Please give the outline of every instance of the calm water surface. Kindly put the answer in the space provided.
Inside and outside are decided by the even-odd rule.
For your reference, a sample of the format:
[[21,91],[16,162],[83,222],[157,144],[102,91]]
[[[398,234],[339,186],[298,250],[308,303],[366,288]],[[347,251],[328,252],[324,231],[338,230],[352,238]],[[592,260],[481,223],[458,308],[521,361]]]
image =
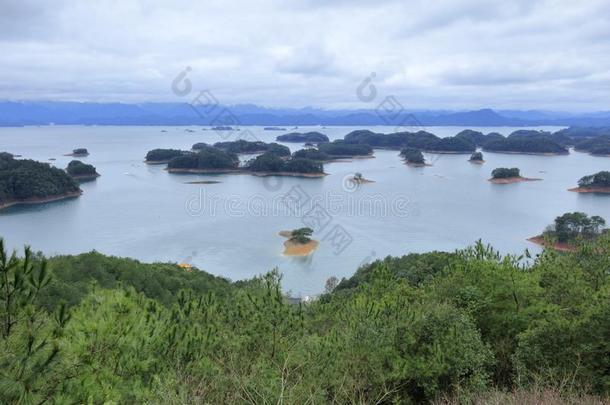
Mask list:
[[[0,212],[0,233],[10,247],[20,248],[27,243],[46,254],[79,253],[93,249],[108,254],[133,257],[145,261],[187,262],[211,273],[235,280],[252,277],[277,267],[283,272],[285,289],[296,295],[316,294],[322,290],[326,279],[331,276],[348,277],[363,263],[386,256],[434,250],[452,250],[468,246],[480,238],[505,253],[539,252],[538,248],[525,240],[537,234],[559,214],[576,210],[610,219],[610,196],[577,194],[566,191],[582,176],[610,168],[610,159],[573,152],[568,156],[550,157],[485,153],[485,165],[470,164],[465,155],[426,155],[432,167],[414,168],[403,165],[396,151],[375,151],[375,158],[325,164],[325,171],[331,175],[321,179],[263,178],[246,175],[169,175],[162,167],[143,164],[145,153],[152,148],[189,148],[195,142],[216,142],[222,139],[215,131],[180,127],[103,127],[52,126],[46,127],[0,128],[0,150],[43,161],[56,157],[54,165],[64,168],[71,159],[62,155],[77,147],[87,147],[91,155],[81,160],[96,166],[101,176],[97,181],[83,184],[81,198],[32,207],[16,207]],[[304,215],[310,206],[324,210],[315,227],[326,225],[313,236],[322,242],[317,251],[308,258],[282,257],[284,239],[277,235],[278,231],[302,226],[312,217]],[[542,178],[542,181],[499,186],[486,181],[494,167],[519,167],[524,176]],[[319,130],[334,140],[359,127],[302,128],[298,131]],[[367,178],[376,181],[355,189],[345,178],[359,171]],[[285,203],[284,196],[296,193],[308,199],[301,210]],[[249,127],[259,140],[270,141],[283,132],[265,131],[258,127]],[[455,135],[462,127],[431,127],[429,131],[441,136]],[[507,135],[516,128],[477,128],[483,132],[496,131]],[[198,185],[187,181],[216,180],[220,184]],[[344,245],[336,235],[339,230],[345,231]],[[375,127],[374,131],[391,132],[393,128]],[[287,144],[293,150],[301,148],[301,144]]]

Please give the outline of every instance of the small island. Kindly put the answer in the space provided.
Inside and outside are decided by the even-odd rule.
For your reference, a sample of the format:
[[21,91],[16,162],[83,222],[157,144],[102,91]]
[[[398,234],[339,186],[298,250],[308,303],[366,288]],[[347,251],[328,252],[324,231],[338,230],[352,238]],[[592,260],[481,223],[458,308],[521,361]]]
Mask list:
[[548,227],[542,234],[528,239],[531,242],[545,247],[549,247],[559,251],[567,252],[576,250],[580,242],[593,240],[597,238],[608,231],[605,227],[606,222],[601,216],[590,216],[581,212],[572,212],[556,217],[554,223]]
[[211,130],[220,131],[238,131],[239,129],[234,128],[230,126],[214,126],[216,127],[212,127]]
[[312,132],[301,133],[295,132],[281,135],[276,138],[276,141],[282,142],[301,143],[309,142],[310,143],[322,143],[329,142],[329,137],[321,133],[312,131]]
[[49,164],[26,159],[18,160],[8,153],[0,153],[0,209],[20,204],[38,204],[80,196],[82,192],[77,182],[66,172]]
[[329,160],[342,159],[373,158],[373,149],[371,146],[362,144],[348,144],[341,140],[338,140],[331,143],[323,143],[318,145],[318,151],[327,155]]
[[356,172],[353,176],[349,178],[349,181],[356,184],[361,185],[359,184],[374,183],[374,181],[372,180],[367,179],[363,177],[362,173],[358,172]]
[[421,167],[428,166],[425,160],[423,153],[419,149],[413,148],[405,148],[401,150],[400,155],[404,160],[407,165],[415,167]]
[[483,154],[480,152],[475,152],[470,156],[469,161],[469,162],[477,164],[482,164],[485,162],[483,158]]
[[521,177],[519,168],[496,168],[491,172],[492,177],[487,180],[495,184],[509,184],[519,182],[533,181],[537,181],[542,180],[537,178],[531,178]]
[[80,161],[76,160],[72,160],[68,165],[65,171],[75,179],[81,181],[87,181],[94,180],[101,175],[97,172],[95,167],[90,164],[86,164]]
[[264,127],[263,130],[268,131],[286,131],[286,128],[277,127],[271,126],[273,127]]
[[209,147],[195,152],[183,152],[170,160],[167,165],[167,170],[171,173],[227,173],[239,171],[239,159],[236,154],[227,152],[213,147]]
[[578,182],[578,187],[569,189],[571,191],[581,193],[603,193],[610,194],[610,171],[602,171],[595,174],[582,177]]
[[319,242],[310,238],[314,230],[308,227],[304,227],[289,231],[283,231],[279,232],[279,235],[289,239],[284,242],[284,250],[283,254],[287,256],[307,256],[313,253],[318,246]]
[[85,148],[77,148],[72,151],[72,153],[66,154],[64,156],[83,157],[85,157],[89,155],[89,153],[87,149]]

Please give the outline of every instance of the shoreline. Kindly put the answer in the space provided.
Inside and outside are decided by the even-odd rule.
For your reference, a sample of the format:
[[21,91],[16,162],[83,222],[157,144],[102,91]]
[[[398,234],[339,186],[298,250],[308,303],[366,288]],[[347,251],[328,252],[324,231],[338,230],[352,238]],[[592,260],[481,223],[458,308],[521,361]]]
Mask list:
[[506,151],[500,151],[486,150],[484,147],[482,150],[485,152],[491,153],[506,154],[516,154],[525,155],[546,156],[565,156],[570,154],[570,152],[569,151],[564,153],[554,152],[528,152]]
[[576,188],[571,188],[566,191],[568,191],[580,193],[593,193],[610,194],[610,187],[592,187],[588,188],[584,187],[574,187]]
[[73,179],[83,181],[94,180],[101,176],[99,173],[95,173],[94,175],[72,175],[72,177]]
[[467,160],[471,163],[476,164],[484,164],[485,162],[485,160],[469,160],[471,159]]
[[288,172],[274,172],[264,171],[258,172],[239,169],[189,169],[169,168],[165,168],[169,173],[180,174],[243,174],[252,175],[258,177],[278,176],[291,177],[319,178],[327,176],[327,173],[310,173]]
[[26,199],[20,200],[15,200],[6,202],[0,204],[0,210],[8,208],[12,206],[19,205],[32,205],[43,204],[62,200],[66,199],[79,197],[82,193],[82,190],[78,190],[80,191],[65,193],[60,195],[45,197],[34,197]]
[[527,241],[528,241],[544,248],[551,248],[558,251],[563,252],[574,252],[578,249],[573,246],[566,243],[556,242],[551,244],[547,243],[542,235],[538,235],[533,237],[528,238]]
[[[308,256],[315,252],[315,251],[319,245],[319,242],[313,239],[308,242],[304,244],[292,241],[289,239],[284,242],[284,250],[283,255],[287,256],[296,257],[301,257]],[[285,238],[289,238],[293,235],[291,231],[281,231],[277,234]]]
[[543,179],[537,178],[515,177],[509,177],[505,178],[491,178],[487,180],[495,184],[509,184],[521,182],[540,181],[544,180]]

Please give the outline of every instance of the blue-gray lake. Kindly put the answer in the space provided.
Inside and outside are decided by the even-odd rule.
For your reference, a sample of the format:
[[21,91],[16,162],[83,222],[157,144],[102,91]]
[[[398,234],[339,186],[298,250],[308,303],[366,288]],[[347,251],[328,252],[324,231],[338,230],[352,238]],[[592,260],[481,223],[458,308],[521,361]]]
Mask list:
[[[196,142],[213,143],[222,140],[220,134],[233,141],[242,131],[221,134],[198,127],[114,127],[48,126],[44,127],[0,128],[1,150],[43,161],[56,158],[53,164],[64,169],[71,158],[62,155],[77,147],[88,148],[90,155],[82,160],[97,167],[100,178],[82,185],[83,195],[79,198],[37,206],[15,207],[0,212],[0,234],[11,248],[20,248],[26,243],[48,255],[96,250],[107,254],[132,257],[148,262],[157,261],[186,262],[206,271],[235,280],[252,277],[277,267],[283,272],[285,290],[301,296],[319,293],[330,276],[348,277],[363,263],[387,256],[434,250],[452,250],[468,246],[480,238],[505,253],[539,252],[539,248],[525,240],[542,231],[556,216],[569,211],[580,211],[610,219],[610,196],[566,192],[580,177],[610,168],[610,159],[574,152],[567,156],[512,155],[485,153],[485,165],[469,164],[467,155],[425,155],[432,166],[421,168],[409,167],[403,164],[396,151],[376,150],[375,158],[325,164],[325,171],[330,175],[320,179],[257,177],[246,175],[178,175],[166,173],[163,166],[146,165],[143,161],[147,151],[154,148],[189,148]],[[284,239],[277,232],[313,224],[314,238],[322,242],[314,254],[305,259],[282,256]],[[486,181],[495,167],[520,167],[523,176],[541,178],[542,181],[495,185]],[[341,138],[356,127],[309,128],[301,127],[298,131],[317,130],[325,133],[332,139]],[[284,132],[266,131],[259,127],[248,127],[259,140],[271,141]],[[345,178],[356,172],[375,182],[355,187]],[[454,135],[464,127],[430,127],[429,131],[441,136]],[[508,134],[517,128],[475,128],[485,133],[495,131]],[[197,180],[217,180],[218,184],[186,184]],[[376,132],[392,132],[393,128],[375,127]],[[287,144],[294,150],[301,148],[301,144]]]

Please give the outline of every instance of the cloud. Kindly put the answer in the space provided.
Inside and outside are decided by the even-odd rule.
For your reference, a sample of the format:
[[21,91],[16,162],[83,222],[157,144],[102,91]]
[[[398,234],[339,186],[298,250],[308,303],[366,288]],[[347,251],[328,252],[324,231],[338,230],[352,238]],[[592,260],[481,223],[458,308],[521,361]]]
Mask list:
[[24,0],[4,2],[0,20],[0,98],[111,101],[177,101],[169,86],[174,77],[187,66],[193,67],[189,77],[197,89],[210,89],[223,102],[300,107],[309,105],[332,108],[370,108],[355,97],[355,90],[364,77],[375,71],[375,84],[381,96],[394,95],[410,108],[535,108],[571,110],[605,109],[609,104],[610,30],[605,17],[610,10],[606,0],[557,0],[494,2],[483,0],[346,1],[298,0],[225,1],[101,0],[95,2]]

